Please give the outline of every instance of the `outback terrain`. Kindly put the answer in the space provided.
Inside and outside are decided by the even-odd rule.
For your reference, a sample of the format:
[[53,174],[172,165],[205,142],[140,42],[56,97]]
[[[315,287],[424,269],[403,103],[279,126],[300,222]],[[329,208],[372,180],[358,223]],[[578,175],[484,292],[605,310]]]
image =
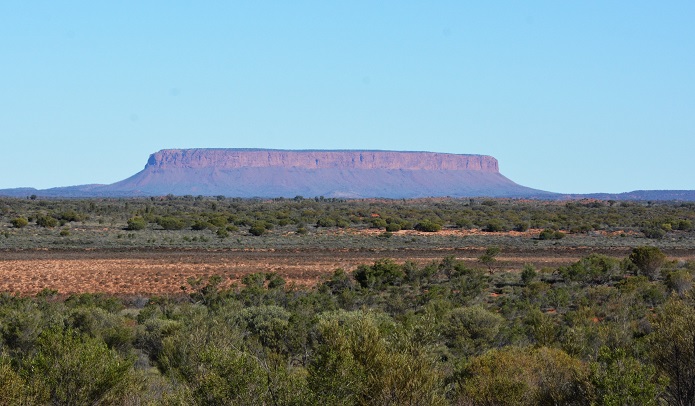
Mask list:
[[[338,269],[350,272],[360,265],[387,258],[402,264],[409,261],[423,265],[451,256],[473,267],[480,267],[492,272],[518,272],[526,263],[540,269],[569,265],[593,252],[623,259],[635,246],[656,245],[674,261],[695,261],[695,239],[689,223],[695,215],[690,204],[620,204],[597,201],[560,203],[506,200],[482,200],[344,201],[336,199],[242,200],[188,197],[151,199],[61,200],[8,199],[4,201],[4,222],[0,239],[0,291],[31,296],[47,288],[63,294],[97,292],[121,295],[182,295],[190,288],[189,280],[220,275],[224,287],[238,285],[243,276],[253,273],[275,273],[296,286],[314,286]],[[492,266],[483,265],[479,259],[488,247],[500,247]],[[547,229],[557,230],[563,238],[540,239],[540,234]],[[33,224],[15,228],[11,222],[18,218],[31,218]],[[36,223],[48,215],[56,224],[41,226]],[[249,230],[261,222],[262,235],[253,235]],[[435,226],[434,230],[413,229],[428,222]],[[128,226],[134,219],[143,219],[142,228]],[[644,231],[651,231],[659,238],[647,238]],[[167,224],[166,219],[178,219],[181,223]]]
[[687,405],[695,403],[695,203],[604,200],[552,201],[509,199],[377,199],[345,200],[337,198],[239,199],[187,195],[121,199],[50,199],[33,196],[0,201],[0,404],[285,405],[616,405]]

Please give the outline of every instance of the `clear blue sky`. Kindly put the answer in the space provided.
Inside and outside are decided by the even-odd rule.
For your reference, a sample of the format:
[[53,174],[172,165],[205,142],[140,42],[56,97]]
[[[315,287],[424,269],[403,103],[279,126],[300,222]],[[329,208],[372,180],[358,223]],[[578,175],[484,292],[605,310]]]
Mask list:
[[5,1],[0,3],[0,188],[31,186],[39,188],[120,181],[143,168],[150,153],[166,148],[225,147],[416,150],[493,155],[499,159],[502,174],[523,185],[556,192],[620,192],[638,189],[695,189],[695,1],[576,1],[572,2],[356,1],[195,2],[191,1]]

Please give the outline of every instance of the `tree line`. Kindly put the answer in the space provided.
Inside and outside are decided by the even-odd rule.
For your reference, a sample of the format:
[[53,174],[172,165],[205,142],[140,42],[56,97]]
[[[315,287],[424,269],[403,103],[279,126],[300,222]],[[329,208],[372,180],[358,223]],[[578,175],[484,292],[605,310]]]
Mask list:
[[224,238],[237,231],[256,236],[263,235],[275,229],[291,229],[303,234],[310,228],[374,228],[389,232],[413,229],[426,232],[435,232],[446,228],[477,229],[490,232],[525,231],[530,228],[543,230],[542,239],[557,239],[568,233],[588,233],[594,231],[615,231],[638,232],[649,238],[660,239],[667,235],[692,231],[695,218],[695,204],[679,202],[624,202],[587,200],[563,202],[498,199],[428,199],[406,200],[350,200],[315,198],[274,199],[268,200],[168,196],[160,198],[65,200],[0,199],[0,214],[6,225],[12,228],[37,227],[47,228],[60,227],[76,223],[95,222],[115,225],[131,231],[148,229],[157,230],[209,230]]

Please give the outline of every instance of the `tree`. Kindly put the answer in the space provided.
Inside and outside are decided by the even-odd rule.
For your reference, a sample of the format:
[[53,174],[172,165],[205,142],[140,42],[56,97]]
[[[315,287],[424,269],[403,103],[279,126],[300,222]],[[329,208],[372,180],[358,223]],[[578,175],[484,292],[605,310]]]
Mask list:
[[537,277],[537,273],[535,269],[532,264],[525,264],[522,270],[521,275],[521,281],[523,285],[527,285],[533,281]]
[[591,363],[591,382],[594,388],[594,402],[598,405],[658,405],[660,396],[664,388],[664,379],[659,379],[656,369],[653,365],[646,365],[641,363],[636,359],[628,355],[624,349],[616,349],[612,350],[607,347],[601,347],[596,361]]
[[671,298],[659,313],[653,324],[654,332],[649,337],[649,352],[656,367],[668,377],[669,381],[665,391],[669,404],[686,406],[695,404],[695,307],[679,299]]
[[651,280],[656,279],[660,269],[666,261],[666,256],[659,248],[651,246],[641,246],[633,249],[628,259],[636,266],[640,273],[646,276]]
[[501,251],[500,247],[493,246],[486,249],[486,250],[478,259],[479,262],[488,267],[488,268],[491,273],[496,262],[496,257]]
[[309,369],[308,384],[315,397],[315,404],[350,405],[358,404],[393,405],[445,405],[446,401],[443,395],[442,374],[436,367],[436,363],[418,343],[408,337],[405,331],[394,332],[395,324],[386,314],[360,311],[354,312],[339,311],[319,315],[317,344]]

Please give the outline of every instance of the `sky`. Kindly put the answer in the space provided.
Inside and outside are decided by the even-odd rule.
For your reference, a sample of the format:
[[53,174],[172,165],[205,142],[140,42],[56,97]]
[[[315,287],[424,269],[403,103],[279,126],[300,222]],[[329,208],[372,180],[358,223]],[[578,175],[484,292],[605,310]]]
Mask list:
[[695,1],[526,1],[205,1],[13,1],[0,1],[0,188],[29,187],[43,188],[119,181],[143,169],[150,153],[169,148],[374,149],[492,155],[498,159],[501,173],[523,186],[561,193],[623,192],[642,189],[695,189]]

